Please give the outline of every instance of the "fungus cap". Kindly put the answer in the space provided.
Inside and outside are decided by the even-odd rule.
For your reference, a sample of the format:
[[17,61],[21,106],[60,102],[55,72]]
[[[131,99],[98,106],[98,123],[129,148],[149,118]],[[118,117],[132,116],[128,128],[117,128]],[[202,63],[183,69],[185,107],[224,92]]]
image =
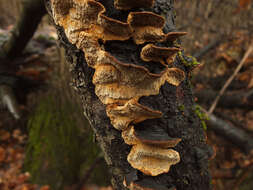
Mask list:
[[136,44],[142,44],[146,42],[152,42],[163,41],[165,36],[163,32],[163,28],[165,23],[165,19],[161,16],[153,13],[151,12],[131,12],[130,14],[129,12],[128,20],[127,20],[130,25],[130,26],[134,32],[133,33],[133,38]]
[[162,47],[156,46],[152,44],[148,44],[142,48],[141,55],[142,60],[149,62],[150,61],[160,61],[166,60],[172,57],[172,60],[174,60],[174,58],[176,55],[180,50],[179,48],[172,48]]
[[142,144],[150,145],[156,147],[165,148],[174,147],[182,140],[179,138],[172,138],[168,136],[166,132],[160,129],[153,129],[145,128],[145,130],[144,131],[144,126],[142,130],[138,130],[138,127],[130,126],[127,129],[122,132],[122,137],[124,140],[126,144],[133,145],[141,143]]
[[147,175],[155,176],[159,175],[163,173],[167,173],[170,169],[171,165],[178,164],[176,163],[180,162],[180,158],[179,153],[174,150],[170,149],[165,149],[152,146],[143,144],[136,144],[135,146],[134,144],[127,158],[128,161],[132,167],[139,170],[143,173]]
[[106,109],[107,114],[110,119],[112,124],[116,129],[121,130],[126,130],[130,123],[138,123],[143,121],[147,119],[151,119],[158,118],[162,117],[162,113],[160,111],[156,111],[144,106],[140,104],[134,99],[125,103],[125,105],[121,106],[114,104],[108,105]]
[[125,23],[108,17],[104,15],[100,15],[97,21],[98,23],[101,27],[103,31],[103,36],[100,36],[100,39],[105,40],[103,41],[110,40],[126,40],[130,38],[132,33],[131,29],[128,23]]

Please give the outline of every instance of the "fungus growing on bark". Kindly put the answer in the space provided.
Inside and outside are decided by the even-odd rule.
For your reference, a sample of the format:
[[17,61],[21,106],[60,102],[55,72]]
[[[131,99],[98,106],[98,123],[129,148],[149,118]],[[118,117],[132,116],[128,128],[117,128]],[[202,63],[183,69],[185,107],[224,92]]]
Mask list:
[[173,138],[168,136],[166,132],[160,129],[153,128],[151,129],[139,130],[138,127],[135,127],[132,125],[122,132],[122,137],[124,140],[126,144],[133,145],[141,143],[143,144],[150,145],[163,148],[175,147],[181,140],[180,138]]
[[110,65],[114,66],[118,73],[118,78],[117,82],[111,83],[102,82],[105,79],[101,78],[102,81],[98,81],[97,75],[95,75],[97,83],[95,83],[95,91],[97,95],[104,104],[114,103],[117,102],[116,99],[123,100],[129,100],[133,98],[158,94],[161,86],[167,81],[169,83],[177,86],[184,80],[185,76],[183,71],[179,69],[175,68],[166,68],[162,73],[158,74],[152,74],[144,67],[130,64],[122,63],[108,53],[104,51],[94,52],[92,50],[92,55],[89,55],[89,51],[85,51],[86,56],[91,56],[92,58],[96,57],[97,64],[93,67],[96,69],[105,65]]
[[112,124],[116,129],[121,130],[126,130],[130,123],[134,123],[133,124],[141,122],[147,119],[161,118],[162,114],[160,111],[156,111],[144,106],[140,104],[134,99],[129,101],[122,106],[121,106],[114,104],[108,105],[106,109],[107,110],[107,114],[110,119]]
[[150,128],[146,129],[140,129],[139,127],[135,127],[135,129],[134,134],[137,139],[144,144],[156,146],[163,148],[175,147],[181,140],[180,138],[175,138],[169,137],[167,133],[163,130],[159,128],[155,127]]
[[144,145],[146,144],[138,143],[140,144],[133,145],[133,146],[129,154],[127,159],[133,168],[135,168],[147,175],[155,176],[159,175],[163,173],[167,173],[172,165],[177,164],[180,160],[180,158],[179,153],[174,150],[170,149],[165,149],[154,146]]
[[107,17],[104,15],[100,15],[98,18],[98,25],[99,23],[102,29],[102,30],[100,38],[101,39],[105,41],[108,40],[126,40],[130,38],[132,33],[131,28],[130,28],[128,23],[125,23],[111,18]]
[[165,22],[164,18],[162,16],[155,14],[151,12],[130,12],[128,18],[128,22],[130,25],[134,32],[133,34],[133,38],[136,44],[142,44],[146,42],[152,42],[163,41],[163,40],[165,36],[163,32],[163,29]]
[[175,86],[178,86],[182,81],[184,80],[181,80],[185,78],[185,74],[182,70],[175,68],[169,68],[167,74],[168,75],[167,82]]
[[[95,92],[102,103],[106,105],[106,112],[111,121],[112,126],[117,129],[122,131],[122,136],[126,144],[133,145],[127,159],[131,166],[141,171],[145,174],[155,176],[163,173],[167,173],[172,165],[180,161],[179,153],[174,150],[167,148],[174,147],[179,143],[181,139],[168,137],[167,132],[154,128],[141,130],[136,125],[145,120],[158,118],[162,118],[162,113],[158,110],[154,110],[138,103],[139,98],[146,96],[155,95],[159,94],[161,86],[167,82],[172,85],[178,86],[185,78],[185,73],[181,70],[177,68],[169,68],[168,65],[174,61],[176,53],[181,49],[175,48],[159,47],[153,44],[149,44],[144,47],[141,52],[141,58],[145,61],[149,61],[160,62],[164,64],[164,70],[158,74],[150,73],[146,67],[125,63],[120,61],[105,50],[101,44],[111,40],[118,40],[123,41],[132,38],[136,44],[142,44],[148,42],[162,42],[167,40],[171,41],[186,33],[173,32],[164,35],[163,30],[165,22],[164,18],[151,12],[130,12],[126,23],[106,16],[103,14],[106,10],[102,4],[94,0],[51,0],[52,4],[52,10],[55,23],[63,27],[66,35],[70,42],[75,45],[84,52],[86,62],[88,66],[94,68],[95,72],[92,81],[95,86]],[[153,6],[155,0],[115,0],[115,7],[119,9],[127,9]],[[133,189],[143,189],[139,183],[132,183]]]
[[173,41],[177,39],[182,36],[186,35],[188,33],[186,32],[170,32],[166,34],[165,37],[165,41]]
[[[134,126],[130,126],[130,127],[122,132],[122,137],[126,143],[133,146],[128,157],[128,162],[135,168],[141,171],[145,174],[155,176],[169,171],[171,165],[177,164],[180,160],[179,153],[171,149],[166,149],[170,147],[174,147],[182,140],[178,138],[170,138],[165,132],[160,130],[156,130],[148,131],[148,129],[145,131],[136,131]],[[138,127],[135,128],[138,129]]]
[[164,60],[166,60],[166,63],[172,63],[176,55],[180,50],[179,48],[172,48],[162,47],[156,46],[152,44],[149,44],[142,48],[141,55],[142,60],[149,62],[150,61],[155,61],[160,62],[165,65]]

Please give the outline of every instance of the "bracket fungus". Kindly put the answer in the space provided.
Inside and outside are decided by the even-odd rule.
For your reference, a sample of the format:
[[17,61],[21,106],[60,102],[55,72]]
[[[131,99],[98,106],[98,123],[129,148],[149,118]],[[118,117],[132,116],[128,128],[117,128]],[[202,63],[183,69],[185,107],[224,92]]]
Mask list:
[[146,42],[152,42],[163,41],[165,37],[164,33],[163,32],[163,28],[165,23],[165,19],[161,16],[153,13],[151,12],[131,12],[130,14],[129,12],[128,20],[127,20],[134,32],[133,34],[133,38],[136,44],[142,44]]
[[164,64],[164,60],[167,60],[167,63],[171,63],[173,62],[176,55],[180,50],[180,48],[175,48],[159,47],[152,44],[148,44],[142,48],[141,55],[142,60],[149,62],[150,61],[155,61],[160,62]]
[[[94,68],[95,72],[92,81],[95,86],[95,92],[102,103],[106,105],[106,112],[111,121],[112,126],[118,130],[122,131],[122,136],[126,144],[133,145],[127,159],[133,168],[137,169],[147,175],[156,176],[168,172],[171,166],[179,162],[180,158],[179,153],[174,150],[167,148],[174,147],[179,143],[181,139],[169,137],[165,131],[160,131],[156,129],[152,129],[139,130],[137,124],[149,119],[161,118],[164,115],[158,110],[154,110],[146,106],[142,105],[138,102],[141,97],[159,94],[161,86],[167,82],[172,85],[177,86],[185,79],[185,73],[180,68],[171,67],[177,53],[181,49],[173,47],[159,47],[153,43],[168,41],[172,41],[181,36],[187,34],[182,32],[171,32],[166,35],[163,31],[165,20],[162,16],[149,12],[129,12],[126,23],[103,15],[107,11],[101,2],[93,0],[51,0],[53,17],[57,25],[62,26],[69,41],[84,52],[85,58],[88,66]],[[123,41],[132,39],[136,45],[147,43],[151,43],[146,45],[141,50],[140,57],[145,61],[161,62],[165,69],[159,74],[150,73],[146,67],[127,63],[120,61],[103,48],[103,43],[114,40]],[[155,0],[115,0],[114,3],[116,9],[126,10],[134,8],[139,8],[152,7]],[[137,187],[131,189],[146,189]]]
[[177,164],[180,160],[180,158],[179,153],[174,150],[170,149],[159,148],[155,146],[151,146],[140,143],[139,144],[133,145],[133,146],[129,154],[127,159],[133,168],[135,168],[141,171],[145,174],[147,175],[156,176],[163,173],[167,173],[172,165]]
[[170,138],[165,132],[160,130],[147,131],[136,131],[134,126],[130,126],[130,127],[122,132],[122,137],[126,143],[133,146],[128,156],[128,160],[131,165],[135,168],[141,171],[145,174],[154,176],[158,175],[162,173],[167,173],[169,170],[171,165],[177,164],[180,160],[179,153],[171,149],[166,149],[170,147],[174,147],[182,140],[178,138]]
[[185,35],[188,33],[186,32],[170,32],[165,35],[166,40],[164,41],[174,41],[180,37]]
[[129,127],[130,123],[138,123],[148,119],[160,118],[163,114],[159,111],[156,111],[148,108],[148,107],[143,106],[133,99],[129,101],[122,106],[116,105],[117,104],[112,104],[107,106],[107,114],[110,119],[112,124],[116,129],[121,130],[125,130]]

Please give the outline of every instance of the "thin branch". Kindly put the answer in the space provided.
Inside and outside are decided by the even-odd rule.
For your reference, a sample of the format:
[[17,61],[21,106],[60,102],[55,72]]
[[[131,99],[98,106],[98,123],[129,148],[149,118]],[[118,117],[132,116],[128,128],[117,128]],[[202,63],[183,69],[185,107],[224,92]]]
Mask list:
[[250,172],[251,172],[253,168],[252,165],[248,167],[244,169],[245,170],[241,173],[240,177],[239,175],[236,181],[233,186],[234,187],[233,190],[238,190],[239,188],[239,187],[248,176]]
[[218,95],[212,104],[212,105],[208,111],[209,116],[211,114],[212,114],[217,105],[218,101],[219,101],[221,96],[223,95],[227,88],[233,80],[242,67],[245,62],[251,53],[253,49],[253,44],[251,44],[249,48],[245,54],[243,58],[237,67],[234,72],[231,76],[227,81],[223,87],[220,91]]
[[219,38],[214,41],[211,42],[206,46],[199,51],[193,54],[193,58],[194,56],[197,60],[201,60],[201,58],[205,56],[208,52],[214,49],[227,39],[224,35],[221,35]]
[[[253,106],[253,89],[250,90],[246,92],[242,91],[238,92],[238,91],[229,92],[225,92],[221,97],[220,100],[217,105],[218,106],[223,108],[227,108],[229,109],[234,108],[238,108],[248,110],[252,110]],[[210,105],[217,95],[219,93],[216,91],[214,91],[210,89],[207,89],[203,90],[199,90],[194,92],[195,95],[198,99],[198,104]]]
[[223,120],[217,117],[213,114],[208,114],[208,113],[206,110],[201,107],[201,110],[207,114],[209,119],[207,120],[207,124],[209,125],[211,130],[213,130],[216,134],[221,136],[225,139],[232,143],[245,153],[248,154],[253,154],[253,138],[247,132],[242,129],[238,128]]

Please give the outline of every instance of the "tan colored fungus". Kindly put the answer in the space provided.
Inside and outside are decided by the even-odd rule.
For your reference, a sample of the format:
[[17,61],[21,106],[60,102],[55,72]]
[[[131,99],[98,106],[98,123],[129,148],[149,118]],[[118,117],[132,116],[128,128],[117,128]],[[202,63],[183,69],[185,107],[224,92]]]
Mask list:
[[182,36],[186,35],[188,33],[186,32],[170,32],[166,34],[165,37],[165,41],[173,41],[177,39]]
[[134,126],[132,125],[127,128],[127,129],[122,132],[122,138],[123,138],[125,143],[129,145],[134,145],[139,143],[140,142],[137,138],[134,133]]
[[112,124],[116,129],[121,130],[126,130],[130,123],[134,123],[133,124],[141,122],[147,119],[151,119],[158,118],[162,117],[162,113],[159,111],[155,111],[138,103],[135,99],[133,99],[123,104],[125,105],[121,106],[114,104],[108,105],[106,109],[108,117],[110,118]]
[[167,173],[172,165],[177,164],[180,160],[180,158],[179,153],[174,150],[170,149],[167,149],[159,148],[155,146],[151,146],[140,143],[140,144],[133,145],[133,146],[129,155],[127,159],[131,166],[141,171],[145,174],[147,175],[156,176],[162,173]]
[[167,63],[171,63],[174,59],[176,55],[180,50],[180,48],[175,48],[159,47],[152,44],[149,44],[142,48],[141,55],[142,60],[149,62],[150,61],[155,61],[163,63],[165,63],[164,60],[170,60],[169,62],[167,61]]
[[98,23],[99,23],[102,29],[102,30],[100,38],[105,41],[108,40],[126,40],[130,38],[132,33],[131,29],[128,23],[126,23],[110,18],[103,15],[100,15],[98,19]]
[[[113,65],[118,72],[118,78],[117,82],[110,83],[104,82],[102,77],[100,82],[96,79],[97,83],[95,83],[95,91],[97,95],[104,104],[108,104],[113,103],[114,100],[119,99],[129,100],[136,97],[146,96],[158,94],[161,86],[167,81],[170,84],[178,86],[184,78],[184,72],[179,69],[175,68],[167,68],[160,74],[153,74],[148,71],[145,67],[129,64],[122,63],[106,52],[104,51],[100,51],[91,55],[93,59],[97,56],[95,68],[96,69],[99,67],[103,67],[103,65]],[[86,52],[86,57],[90,55]],[[181,78],[177,76],[183,77]]]
[[163,34],[163,29],[165,22],[164,18],[162,16],[155,14],[151,12],[130,12],[128,18],[128,22],[133,30],[134,31],[133,36],[133,38],[136,44],[142,44],[146,42],[152,42],[163,41],[165,37],[164,32]]
[[[159,94],[160,87],[167,82],[172,85],[178,86],[185,78],[184,72],[177,68],[169,68],[168,64],[172,63],[179,48],[174,48],[158,47],[152,44],[146,45],[141,52],[141,58],[145,61],[161,62],[164,66],[164,70],[158,74],[150,73],[148,69],[142,66],[124,63],[120,61],[105,50],[99,41],[103,43],[112,40],[118,40],[123,41],[132,38],[136,44],[142,44],[148,42],[155,42],[172,41],[186,33],[173,32],[164,35],[163,30],[165,22],[164,18],[151,12],[130,12],[126,23],[106,16],[104,14],[106,10],[102,4],[94,0],[51,0],[53,16],[56,24],[63,27],[68,40],[78,48],[83,50],[87,64],[96,70],[95,71],[92,81],[95,86],[95,92],[98,97],[106,107],[106,112],[111,121],[112,126],[117,129],[122,131],[122,137],[126,143],[133,146],[128,156],[128,160],[131,165],[145,174],[155,176],[169,171],[170,166],[179,162],[179,154],[175,151],[167,148],[176,146],[180,139],[166,138],[162,140],[152,139],[147,139],[143,136],[137,134],[134,128],[134,125],[145,120],[163,117],[159,110],[154,110],[146,106],[142,105],[138,102],[141,97]],[[125,10],[134,8],[149,7],[153,6],[155,0],[115,0],[115,8]]]
[[135,133],[134,126],[131,126],[122,132],[122,137],[126,143],[130,145],[134,145],[130,152],[128,156],[128,161],[132,167],[136,168],[141,171],[145,174],[155,176],[169,171],[171,165],[177,164],[180,160],[179,154],[175,151],[171,149],[166,149],[170,147],[174,147],[182,140],[177,138],[169,140],[159,141],[150,140],[144,139],[140,139]]
[[137,135],[136,134],[135,130],[133,125],[132,125],[126,129],[122,133],[122,137],[124,140],[126,144],[133,145],[140,144],[140,143],[144,144],[158,147],[163,148],[167,148],[174,147],[182,140],[179,138],[174,138],[166,140],[154,140],[141,138]]

